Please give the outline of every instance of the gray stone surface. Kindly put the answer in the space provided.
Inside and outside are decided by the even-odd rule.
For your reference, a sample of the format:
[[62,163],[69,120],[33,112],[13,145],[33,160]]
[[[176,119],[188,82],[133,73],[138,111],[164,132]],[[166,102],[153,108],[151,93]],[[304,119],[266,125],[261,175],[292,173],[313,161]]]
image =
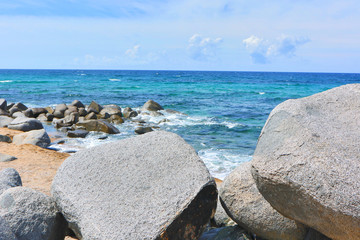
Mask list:
[[19,111],[24,111],[28,109],[27,106],[26,107],[23,103],[19,102],[13,105],[13,107],[15,107],[19,109],[21,110]]
[[89,113],[92,112],[96,113],[94,114],[99,114],[100,112],[103,108],[102,106],[94,101],[92,101],[88,107],[87,110]]
[[227,226],[229,227],[225,227],[212,229],[204,233],[199,239],[200,240],[251,240],[253,239],[250,234],[248,234],[245,230],[238,226]]
[[39,116],[39,115],[44,113],[45,115],[48,111],[44,108],[32,108],[32,111],[35,118]]
[[8,116],[0,116],[0,127],[7,127],[14,119]]
[[1,153],[0,154],[0,162],[9,162],[17,159],[16,157],[9,155]]
[[74,100],[70,105],[70,106],[74,106],[78,108],[85,108],[84,104],[80,101],[78,100]]
[[38,130],[34,130],[27,132],[15,135],[13,138],[13,143],[18,145],[25,144],[31,144],[44,148],[48,147],[50,145],[51,141],[45,129],[42,129]]
[[24,131],[28,131],[40,129],[44,129],[42,123],[38,120],[24,117],[20,117],[15,119],[8,125],[9,130],[10,129]]
[[254,154],[252,174],[259,190],[271,205],[284,215],[303,223],[317,230],[332,239],[360,239],[360,150],[359,146],[360,138],[360,84],[353,84],[339,87],[305,98],[294,100],[289,100],[277,106],[271,113],[262,131]]
[[251,162],[247,162],[240,165],[225,178],[220,188],[219,193],[222,205],[231,218],[242,227],[255,234],[263,238],[270,240],[303,240],[306,234],[307,230],[302,224],[298,224],[294,221],[286,218],[277,212],[263,197],[259,192],[253,179],[251,173]]
[[6,221],[4,218],[0,217],[0,240],[18,240],[15,235],[12,231],[10,226]]
[[0,109],[7,110],[6,107],[7,109],[7,103],[6,99],[2,99],[4,98],[0,99]]
[[141,110],[144,111],[154,111],[163,110],[163,107],[159,104],[156,102],[152,100],[148,100],[142,107]]
[[83,130],[72,130],[74,131],[69,131],[67,132],[67,136],[73,138],[85,138],[89,133],[89,131]]
[[138,134],[144,134],[150,132],[151,132],[154,130],[150,127],[138,127],[135,129],[135,133]]
[[32,109],[30,108],[24,111],[24,115],[29,118],[34,118],[34,114]]
[[10,117],[11,116],[13,116],[16,112],[20,112],[22,111],[18,108],[14,106],[9,110]]
[[28,188],[22,187],[15,187],[5,190],[0,197],[0,215],[8,224],[18,240],[63,240],[67,225],[64,219],[57,209],[52,198],[44,194]]
[[115,134],[120,133],[118,129],[114,126],[108,122],[104,120],[84,120],[86,121],[78,122],[76,125],[76,127],[83,127],[88,131],[94,131],[103,132],[111,134]]
[[9,112],[6,110],[0,108],[0,116],[10,116]]
[[14,112],[11,116],[14,118],[22,118],[26,117],[24,113],[19,111],[18,112]]
[[12,141],[10,137],[5,135],[0,135],[0,142],[4,142],[11,143]]
[[0,196],[6,189],[19,186],[22,186],[22,183],[21,178],[18,172],[13,168],[6,168],[0,171]]
[[122,115],[121,108],[115,105],[114,106],[110,105],[112,106],[108,106],[104,108],[100,111],[100,115],[104,117],[107,113],[108,114],[110,115],[108,116],[117,115],[121,117]]
[[123,110],[123,114],[122,112],[124,118],[132,118],[138,116],[138,113],[130,108],[128,107],[127,107]]
[[80,151],[66,159],[59,169],[54,179],[51,192],[63,214],[78,237],[85,239],[197,239],[208,222],[215,208],[217,195],[215,183],[205,166],[192,147],[176,134],[160,131],[143,135],[106,144]]

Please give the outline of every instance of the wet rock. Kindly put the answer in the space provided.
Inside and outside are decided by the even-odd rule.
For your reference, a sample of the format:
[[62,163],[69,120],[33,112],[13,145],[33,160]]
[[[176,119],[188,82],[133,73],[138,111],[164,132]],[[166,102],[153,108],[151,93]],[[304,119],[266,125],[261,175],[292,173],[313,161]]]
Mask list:
[[[22,183],[21,178],[18,172],[13,168],[6,168],[0,171],[0,195],[6,190],[13,187],[22,186]],[[1,238],[1,234],[0,236]]]
[[74,100],[70,105],[70,106],[74,106],[78,108],[85,108],[85,106],[82,102],[78,100]]
[[6,116],[0,116],[0,127],[7,127],[14,119],[10,117]]
[[69,131],[67,132],[67,136],[73,138],[85,138],[89,133],[89,131],[83,130],[72,130],[74,131]]
[[87,121],[79,122],[75,125],[78,127],[83,127],[88,131],[94,131],[103,132],[111,134],[115,134],[120,133],[118,129],[114,126],[106,121],[102,120],[85,120]]
[[80,116],[86,116],[87,114],[87,110],[86,112],[85,108],[79,108],[78,111]]
[[156,111],[163,110],[163,107],[159,104],[156,102],[152,100],[148,100],[143,106],[141,109],[143,111]]
[[11,230],[16,236],[18,240],[64,240],[67,225],[64,219],[57,209],[52,198],[29,188],[21,187],[15,187],[13,188],[9,188],[0,195],[0,217],[6,221]]
[[63,118],[65,115],[64,114],[67,109],[67,105],[65,104],[58,104],[55,108],[54,113],[53,111],[53,115],[57,118]]
[[138,116],[138,113],[130,108],[128,107],[126,107],[123,111],[123,117],[128,118],[132,118]]
[[93,112],[91,112],[85,116],[85,120],[97,119],[97,115]]
[[42,124],[39,120],[29,118],[21,117],[20,117],[15,119],[8,125],[9,130],[10,129],[24,131],[28,131],[40,129],[43,129],[43,125]]
[[360,100],[360,84],[351,84],[332,89],[309,97],[293,100],[289,100],[277,106],[271,113],[260,135],[252,163],[252,174],[261,193],[272,206],[284,215],[303,223],[317,230],[331,239],[346,239],[351,240],[360,239],[360,206],[359,202],[360,190],[360,153],[359,149],[360,133],[359,128],[360,116],[359,112]]
[[24,133],[15,135],[13,138],[13,143],[18,145],[25,144],[30,144],[38,146],[44,148],[48,147],[50,145],[51,141],[48,135],[45,130],[46,129],[41,129],[39,130],[34,130]]
[[94,101],[92,101],[88,107],[87,112],[90,113],[92,112],[96,114],[99,114],[100,112],[103,108],[103,107]]
[[138,134],[144,134],[150,132],[151,132],[154,130],[150,127],[138,127],[135,129],[135,133]]
[[17,159],[16,157],[9,155],[1,153],[0,154],[0,162],[9,162]]
[[31,109],[33,113],[33,117],[37,118],[40,114],[46,114],[47,112],[48,111],[44,108],[33,108]]
[[263,197],[259,192],[253,179],[251,173],[251,162],[246,162],[239,166],[226,177],[220,188],[219,193],[222,205],[230,217],[237,223],[244,228],[260,237],[270,240],[303,240],[306,234],[307,230],[302,224],[299,224],[292,220],[286,218],[277,212]]
[[124,122],[123,118],[118,115],[114,115],[110,116],[110,119],[111,123],[116,124],[120,124],[124,123]]
[[208,222],[216,205],[217,193],[215,183],[201,160],[197,155],[194,149],[178,136],[172,133],[158,131],[143,135],[110,143],[80,151],[66,159],[59,169],[54,179],[51,192],[70,226],[79,238],[88,239],[198,239]]
[[11,143],[12,141],[10,137],[5,135],[0,135],[0,142],[4,142]]

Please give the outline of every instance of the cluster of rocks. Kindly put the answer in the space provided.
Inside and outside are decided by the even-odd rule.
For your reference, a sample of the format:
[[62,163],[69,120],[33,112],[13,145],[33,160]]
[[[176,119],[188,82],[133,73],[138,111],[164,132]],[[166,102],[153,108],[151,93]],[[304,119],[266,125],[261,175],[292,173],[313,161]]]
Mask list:
[[359,148],[360,134],[360,84],[353,84],[339,87],[305,98],[294,100],[289,100],[277,106],[271,113],[261,133],[252,161],[238,166],[224,181],[219,192],[222,205],[230,217],[242,227],[263,238],[270,239],[332,239],[336,240],[345,239],[355,240],[360,238],[360,152]]

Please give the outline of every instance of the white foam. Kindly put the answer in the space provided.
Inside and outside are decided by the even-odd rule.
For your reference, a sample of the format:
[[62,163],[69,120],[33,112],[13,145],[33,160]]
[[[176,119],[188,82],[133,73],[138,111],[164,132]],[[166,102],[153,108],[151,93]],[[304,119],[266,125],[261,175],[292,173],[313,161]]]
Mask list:
[[259,92],[260,95],[264,95],[266,93],[264,92]]
[[12,80],[0,80],[0,83],[5,83],[14,82]]
[[115,81],[119,82],[123,80],[120,79],[112,78],[113,79],[109,79],[109,81]]

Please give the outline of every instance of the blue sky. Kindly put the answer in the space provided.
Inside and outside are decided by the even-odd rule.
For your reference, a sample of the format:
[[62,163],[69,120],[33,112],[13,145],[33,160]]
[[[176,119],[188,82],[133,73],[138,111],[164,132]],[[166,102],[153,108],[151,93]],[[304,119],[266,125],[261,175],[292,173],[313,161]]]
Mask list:
[[223,70],[246,71],[288,71],[311,72],[360,72],[360,1],[354,0],[335,1],[331,0],[275,0],[271,1],[215,0],[185,0],[181,1],[169,0],[140,0],[126,1],[104,0],[100,1],[90,0],[1,0],[0,5],[0,68],[81,69],[135,69],[178,70]]

